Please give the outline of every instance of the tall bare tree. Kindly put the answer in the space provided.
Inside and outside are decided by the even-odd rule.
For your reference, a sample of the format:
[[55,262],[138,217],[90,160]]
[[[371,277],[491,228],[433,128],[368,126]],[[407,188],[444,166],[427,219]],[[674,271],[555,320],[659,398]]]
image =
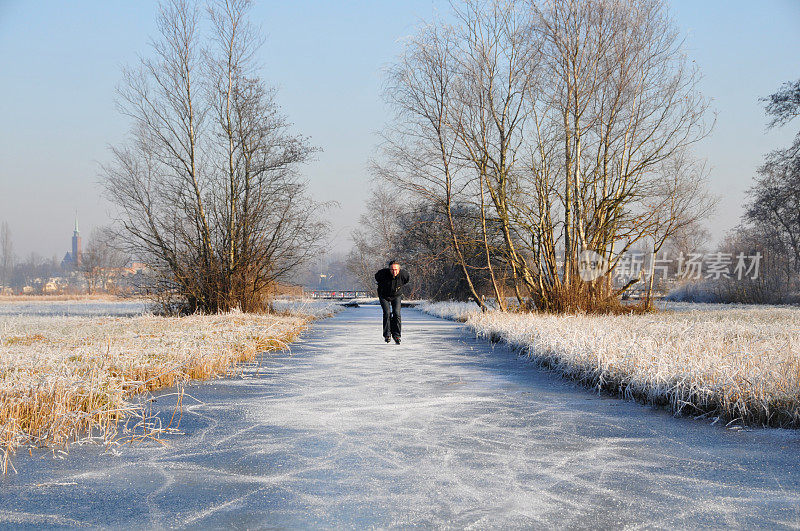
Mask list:
[[177,292],[187,311],[215,311],[238,307],[247,312],[266,309],[264,297],[271,285],[286,277],[290,271],[315,253],[324,235],[325,224],[319,216],[322,206],[312,202],[296,169],[315,152],[304,138],[292,135],[274,100],[274,93],[256,73],[255,53],[262,41],[257,30],[248,23],[249,0],[220,0],[209,5],[210,38],[200,34],[202,12],[194,2],[171,0],[162,5],[158,26],[161,37],[153,41],[154,59],[143,59],[137,70],[126,70],[120,90],[120,109],[133,120],[132,142],[112,149],[115,162],[105,167],[107,195],[119,208],[120,235],[132,255],[148,262],[163,290]]
[[0,287],[6,287],[10,285],[14,264],[13,242],[11,232],[7,221],[3,221],[2,225],[0,225]]
[[647,241],[650,245],[649,271],[645,299],[645,309],[651,309],[653,305],[653,292],[656,258],[667,243],[677,238],[685,238],[691,233],[701,233],[703,228],[698,225],[711,214],[716,206],[718,199],[710,194],[707,187],[707,171],[705,165],[685,153],[676,153],[675,157],[666,160],[659,172],[659,179],[654,179],[652,189],[647,190],[642,201],[645,205]]
[[454,83],[453,48],[456,44],[454,33],[445,25],[428,25],[407,43],[405,56],[389,70],[385,95],[397,111],[394,128],[384,135],[383,151],[388,162],[373,166],[379,180],[393,182],[444,213],[453,251],[473,299],[484,310],[483,299],[478,294],[458,236],[452,209],[469,183],[463,180],[462,166],[456,158],[457,137],[450,125],[457,110],[453,99]]

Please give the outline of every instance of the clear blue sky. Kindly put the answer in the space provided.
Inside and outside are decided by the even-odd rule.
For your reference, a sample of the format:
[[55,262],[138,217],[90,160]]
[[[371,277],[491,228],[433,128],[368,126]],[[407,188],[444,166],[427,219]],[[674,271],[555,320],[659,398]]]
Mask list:
[[[9,221],[17,254],[63,255],[69,248],[74,211],[78,209],[82,233],[87,236],[92,227],[107,223],[107,206],[99,199],[98,164],[108,159],[107,145],[121,143],[129,124],[113,107],[121,65],[134,63],[138,54],[148,54],[147,39],[155,33],[156,0],[50,1],[0,0],[0,117],[0,221]],[[310,136],[314,144],[324,150],[304,171],[317,198],[338,200],[342,207],[331,213],[336,244],[349,248],[348,236],[363,211],[369,180],[366,165],[376,146],[375,133],[385,124],[386,110],[380,99],[381,69],[400,52],[399,39],[411,33],[418,22],[448,9],[446,0],[258,1],[252,17],[264,30],[268,39],[261,53],[265,77],[279,88],[279,101],[298,133]],[[697,148],[698,154],[708,159],[712,169],[712,191],[724,197],[710,227],[717,238],[737,224],[745,192],[765,152],[788,143],[794,131],[768,132],[759,98],[775,91],[781,83],[800,77],[800,0],[671,0],[670,5],[677,24],[687,35],[686,50],[704,72],[703,91],[712,98],[719,117],[713,135]]]

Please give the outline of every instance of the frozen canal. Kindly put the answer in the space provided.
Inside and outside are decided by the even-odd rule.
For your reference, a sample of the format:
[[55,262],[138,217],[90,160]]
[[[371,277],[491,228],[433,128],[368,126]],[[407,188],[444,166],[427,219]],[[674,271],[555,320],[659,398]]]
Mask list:
[[[383,344],[380,332],[380,308],[372,306],[344,311],[313,326],[293,347],[292,353],[270,356],[245,371],[245,376],[189,386],[182,426],[184,434],[165,438],[166,446],[152,443],[121,447],[114,456],[95,446],[74,447],[63,461],[47,455],[19,455],[13,460],[19,473],[0,478],[0,525],[27,526],[359,528],[616,527],[748,527],[779,528],[800,526],[800,432],[778,430],[727,430],[703,421],[676,419],[664,412],[596,394],[537,369],[505,348],[474,339],[461,325],[405,309],[403,344]],[[167,409],[169,397],[158,400]]]

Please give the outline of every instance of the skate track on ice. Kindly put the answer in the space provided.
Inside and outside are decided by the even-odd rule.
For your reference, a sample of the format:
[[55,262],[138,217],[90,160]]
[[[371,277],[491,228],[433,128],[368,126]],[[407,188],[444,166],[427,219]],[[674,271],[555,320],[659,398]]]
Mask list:
[[[689,419],[676,419],[663,411],[597,394],[533,366],[506,347],[477,339],[461,325],[404,308],[403,344],[384,344],[380,335],[380,307],[364,305],[315,323],[287,352],[270,355],[245,368],[243,376],[188,385],[181,434],[166,437],[162,442],[120,447],[114,456],[95,445],[72,447],[66,459],[54,459],[51,452],[20,453],[13,459],[18,472],[0,478],[0,525],[13,526],[362,528],[627,527],[800,527],[800,432],[783,430],[732,430]],[[157,403],[170,413],[171,396],[162,396]]]

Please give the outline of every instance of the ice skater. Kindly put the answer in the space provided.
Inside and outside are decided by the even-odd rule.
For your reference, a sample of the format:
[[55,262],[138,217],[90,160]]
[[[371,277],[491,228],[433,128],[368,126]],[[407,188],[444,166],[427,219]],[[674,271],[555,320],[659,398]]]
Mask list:
[[390,343],[390,337],[394,339],[396,345],[401,343],[401,303],[403,286],[409,283],[409,273],[402,269],[396,260],[392,260],[387,268],[380,269],[375,275],[378,286],[377,291],[383,314],[383,336],[386,343]]

